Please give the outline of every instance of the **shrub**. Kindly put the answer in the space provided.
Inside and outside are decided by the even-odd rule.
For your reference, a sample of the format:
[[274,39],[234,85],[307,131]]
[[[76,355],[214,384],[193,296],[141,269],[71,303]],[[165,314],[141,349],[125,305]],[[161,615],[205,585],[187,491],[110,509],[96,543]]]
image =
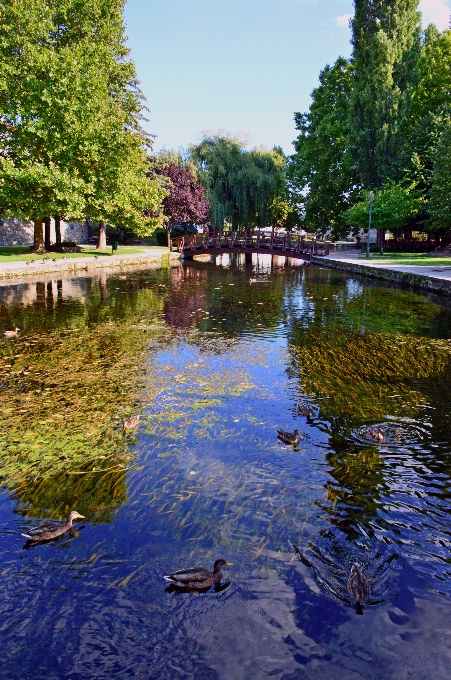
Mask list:
[[167,246],[168,242],[167,230],[156,230],[155,235],[156,241],[159,246]]

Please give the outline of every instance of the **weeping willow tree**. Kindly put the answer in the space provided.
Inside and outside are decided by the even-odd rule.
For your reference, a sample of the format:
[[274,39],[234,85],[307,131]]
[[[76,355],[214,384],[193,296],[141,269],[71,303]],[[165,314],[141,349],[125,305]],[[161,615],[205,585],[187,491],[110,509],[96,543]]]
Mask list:
[[276,148],[270,151],[264,148],[246,149],[246,142],[237,137],[220,133],[205,136],[199,144],[190,148],[191,158],[198,168],[200,178],[205,187],[208,199],[211,205],[210,219],[214,229],[223,229],[225,223],[231,224],[233,229],[267,225],[273,222],[273,209],[277,199],[286,195],[285,158],[281,150]]

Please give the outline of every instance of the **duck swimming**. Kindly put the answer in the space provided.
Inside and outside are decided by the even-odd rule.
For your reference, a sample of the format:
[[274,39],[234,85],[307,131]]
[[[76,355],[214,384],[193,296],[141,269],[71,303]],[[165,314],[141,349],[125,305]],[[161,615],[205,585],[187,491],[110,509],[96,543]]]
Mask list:
[[297,410],[298,414],[307,418],[308,422],[310,422],[312,418],[315,414],[313,410],[308,406],[300,402],[300,403],[297,404]]
[[123,430],[129,429],[133,429],[135,427],[139,424],[140,416],[141,415],[135,415],[131,417],[123,420]]
[[367,431],[368,435],[372,438],[379,441],[384,441],[385,438],[381,428],[373,428],[369,427]]
[[347,589],[355,601],[356,605],[356,614],[363,615],[361,603],[370,593],[370,587],[368,579],[366,578],[358,564],[354,563],[351,568],[350,576],[347,583]]
[[296,428],[293,433],[287,432],[280,429],[277,432],[278,438],[284,443],[290,445],[296,446],[303,437],[303,435]]
[[19,337],[18,336],[18,334],[20,329],[16,327],[14,331],[10,330],[3,331],[3,335],[7,338]]
[[22,533],[21,535],[34,543],[49,541],[57,538],[72,528],[73,520],[80,518],[80,519],[84,519],[84,517],[76,511],[71,511],[65,524],[57,523],[51,523],[43,524],[30,530],[28,534]]
[[163,577],[167,581],[177,588],[199,590],[210,587],[215,584],[220,582],[223,576],[221,570],[224,567],[232,566],[232,563],[228,563],[223,559],[217,559],[214,564],[212,571],[198,566],[196,567],[177,571]]

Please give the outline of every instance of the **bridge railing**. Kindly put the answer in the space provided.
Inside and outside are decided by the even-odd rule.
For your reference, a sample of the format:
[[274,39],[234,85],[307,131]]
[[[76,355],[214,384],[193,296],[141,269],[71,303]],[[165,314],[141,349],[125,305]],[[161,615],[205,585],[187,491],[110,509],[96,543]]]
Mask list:
[[320,242],[315,239],[307,241],[302,236],[289,234],[281,234],[274,232],[269,234],[258,231],[244,231],[228,230],[197,234],[192,234],[171,238],[171,251],[177,251],[181,253],[187,251],[194,252],[198,250],[206,251],[210,249],[235,248],[250,248],[264,252],[266,250],[270,251],[279,250],[283,253],[300,253],[324,255],[329,255],[329,244]]

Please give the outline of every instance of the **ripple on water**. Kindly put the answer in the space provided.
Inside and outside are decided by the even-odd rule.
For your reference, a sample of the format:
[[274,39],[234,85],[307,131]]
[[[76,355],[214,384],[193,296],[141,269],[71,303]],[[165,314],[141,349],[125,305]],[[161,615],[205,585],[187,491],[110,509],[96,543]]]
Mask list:
[[388,416],[386,421],[367,425],[363,425],[353,430],[351,436],[356,443],[363,445],[377,445],[387,447],[399,447],[416,445],[423,442],[429,438],[429,430],[425,427],[425,423],[420,423],[412,419],[392,418]]

